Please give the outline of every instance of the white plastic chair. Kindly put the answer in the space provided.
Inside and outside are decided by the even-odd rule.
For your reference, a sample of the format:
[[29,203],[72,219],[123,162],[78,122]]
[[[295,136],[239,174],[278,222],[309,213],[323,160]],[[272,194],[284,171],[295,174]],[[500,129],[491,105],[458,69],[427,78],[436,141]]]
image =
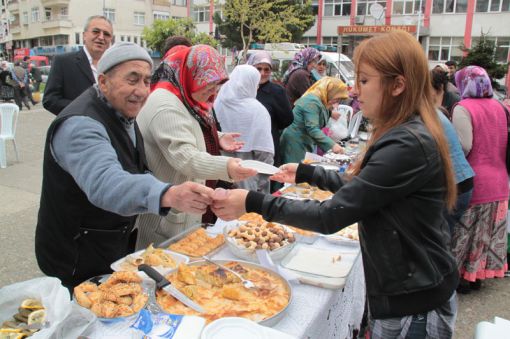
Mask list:
[[6,141],[12,140],[14,148],[16,155],[16,160],[19,161],[19,158],[15,140],[15,134],[19,112],[19,108],[16,104],[8,103],[0,104],[0,168],[7,168],[6,157]]
[[337,106],[336,111],[340,112],[342,115],[346,113],[347,121],[350,121],[352,117],[353,113],[353,108],[350,106],[341,104]]
[[358,134],[359,129],[362,121],[363,116],[361,111],[358,111],[351,119],[349,122],[348,130],[349,136],[351,139],[355,138]]

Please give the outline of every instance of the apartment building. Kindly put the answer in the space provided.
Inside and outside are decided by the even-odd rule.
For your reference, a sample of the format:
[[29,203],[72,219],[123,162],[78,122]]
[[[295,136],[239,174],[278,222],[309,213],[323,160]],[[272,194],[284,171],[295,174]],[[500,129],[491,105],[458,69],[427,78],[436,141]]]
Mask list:
[[145,46],[142,36],[142,32],[144,27],[152,24],[155,19],[164,19],[188,16],[189,7],[188,0],[1,0],[0,31],[0,51],[4,57],[11,58],[15,55],[45,55],[51,57],[57,54],[78,50],[83,44],[82,33],[86,19],[93,15],[104,15],[112,21],[114,32],[114,41],[130,41]]

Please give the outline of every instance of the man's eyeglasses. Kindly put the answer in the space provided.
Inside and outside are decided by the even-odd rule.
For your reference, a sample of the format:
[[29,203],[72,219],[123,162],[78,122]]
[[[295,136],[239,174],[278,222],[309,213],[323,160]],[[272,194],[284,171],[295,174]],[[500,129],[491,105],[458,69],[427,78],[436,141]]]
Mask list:
[[265,73],[271,72],[271,68],[267,67],[256,67],[256,69],[260,72],[267,72]]

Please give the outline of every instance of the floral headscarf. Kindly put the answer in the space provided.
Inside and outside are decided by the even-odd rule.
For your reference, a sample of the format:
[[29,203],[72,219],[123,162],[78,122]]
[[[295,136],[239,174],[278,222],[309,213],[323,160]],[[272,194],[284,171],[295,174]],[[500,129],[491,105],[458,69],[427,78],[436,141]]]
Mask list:
[[339,79],[332,77],[323,77],[312,85],[303,95],[304,96],[308,94],[313,94],[320,98],[321,102],[326,106],[331,99],[344,99],[348,98],[348,90],[346,84]]
[[306,69],[309,63],[310,63],[314,60],[318,60],[320,57],[320,53],[316,48],[308,47],[296,53],[291,64],[287,70],[284,75],[284,81],[285,85],[287,83],[291,73],[298,69]]
[[197,45],[191,47],[181,46],[177,46],[173,48],[166,54],[164,59],[153,75],[151,81],[151,92],[158,88],[163,88],[170,91],[180,99],[195,119],[204,127],[210,128],[215,126],[215,121],[212,112],[212,108],[214,97],[209,98],[208,102],[201,102],[195,101],[191,94],[218,80],[221,83],[227,80],[228,76],[221,56],[213,47],[206,45]]
[[493,95],[493,91],[490,79],[485,69],[481,67],[477,66],[468,66],[460,70],[455,73],[455,81],[459,90],[462,99],[469,98],[491,98]]

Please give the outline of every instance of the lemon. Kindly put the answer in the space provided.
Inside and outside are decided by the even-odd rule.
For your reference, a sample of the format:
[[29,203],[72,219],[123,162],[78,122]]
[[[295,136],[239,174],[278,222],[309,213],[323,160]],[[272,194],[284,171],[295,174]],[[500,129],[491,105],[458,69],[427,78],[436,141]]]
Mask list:
[[46,315],[46,311],[43,309],[39,310],[37,310],[31,313],[28,317],[27,324],[29,325],[38,323],[42,323],[45,321]]
[[40,309],[44,309],[44,307],[40,301],[36,299],[30,299],[30,298],[22,301],[21,306],[21,308],[29,309],[33,309],[35,310]]

